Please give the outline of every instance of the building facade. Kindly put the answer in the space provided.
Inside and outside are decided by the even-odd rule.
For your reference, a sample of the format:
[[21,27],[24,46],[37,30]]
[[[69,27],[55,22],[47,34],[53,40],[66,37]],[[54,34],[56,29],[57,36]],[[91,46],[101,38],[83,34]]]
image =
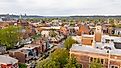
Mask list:
[[75,56],[75,57],[77,60],[82,66],[82,68],[90,68],[90,65],[91,63],[96,61],[102,65],[102,68],[108,68],[109,65],[109,68],[121,68],[121,53],[120,55],[121,51],[120,49],[119,51],[117,50],[110,51],[110,54],[108,50],[102,50],[88,47],[82,46],[73,46],[70,51],[70,56]]

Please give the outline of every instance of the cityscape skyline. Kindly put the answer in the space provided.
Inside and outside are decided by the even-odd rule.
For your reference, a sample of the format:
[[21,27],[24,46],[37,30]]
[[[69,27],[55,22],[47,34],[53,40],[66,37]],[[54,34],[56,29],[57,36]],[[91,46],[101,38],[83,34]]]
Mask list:
[[6,0],[0,0],[0,6],[1,4],[0,9],[1,7],[0,12],[0,14],[4,14],[8,13],[13,14],[25,14],[25,13],[29,15],[34,15],[49,16],[67,16],[82,15],[121,15],[121,10],[119,9],[121,6],[120,4],[121,2],[120,0],[89,0],[91,1],[87,0],[68,0],[70,1],[66,0],[35,0],[37,1],[33,0],[10,0],[12,1]]

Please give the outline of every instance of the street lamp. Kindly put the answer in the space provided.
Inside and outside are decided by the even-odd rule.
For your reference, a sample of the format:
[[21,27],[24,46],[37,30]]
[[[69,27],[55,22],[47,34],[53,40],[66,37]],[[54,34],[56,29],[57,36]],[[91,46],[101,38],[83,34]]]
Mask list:
[[111,48],[109,47],[105,47],[106,51],[108,54],[108,68],[110,68],[110,52]]
[[110,68],[110,49],[107,49],[108,57],[108,68]]
[[108,68],[110,68],[110,56],[111,56],[110,52],[111,48],[107,46],[105,46],[104,49],[106,49],[106,53],[108,53]]

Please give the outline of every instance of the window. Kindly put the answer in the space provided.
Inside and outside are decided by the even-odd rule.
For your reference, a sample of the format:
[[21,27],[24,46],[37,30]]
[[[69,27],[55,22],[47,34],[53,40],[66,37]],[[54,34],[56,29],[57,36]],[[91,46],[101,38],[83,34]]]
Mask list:
[[93,58],[91,57],[90,56],[90,61],[88,62],[93,62]]
[[114,42],[113,38],[112,40],[111,38],[111,42]]
[[96,58],[95,57],[93,62],[96,62]]
[[109,39],[105,39],[106,43],[109,43],[110,40]]
[[111,66],[111,68],[114,68],[114,66]]
[[104,64],[104,59],[101,59],[101,64]]
[[97,62],[98,63],[100,63],[100,59],[98,57]]
[[100,58],[96,58],[90,57],[89,60],[90,64],[92,62],[102,63],[100,64],[105,64],[105,60]]
[[113,65],[109,68],[119,68],[119,66],[115,65]]

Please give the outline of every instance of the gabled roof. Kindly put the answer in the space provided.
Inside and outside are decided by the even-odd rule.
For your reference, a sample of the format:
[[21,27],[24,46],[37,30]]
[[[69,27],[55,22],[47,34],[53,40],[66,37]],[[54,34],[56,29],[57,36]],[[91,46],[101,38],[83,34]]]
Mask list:
[[84,24],[82,24],[79,28],[79,34],[84,34],[82,33],[86,34],[84,33],[88,34],[90,31],[90,29],[88,25]]

